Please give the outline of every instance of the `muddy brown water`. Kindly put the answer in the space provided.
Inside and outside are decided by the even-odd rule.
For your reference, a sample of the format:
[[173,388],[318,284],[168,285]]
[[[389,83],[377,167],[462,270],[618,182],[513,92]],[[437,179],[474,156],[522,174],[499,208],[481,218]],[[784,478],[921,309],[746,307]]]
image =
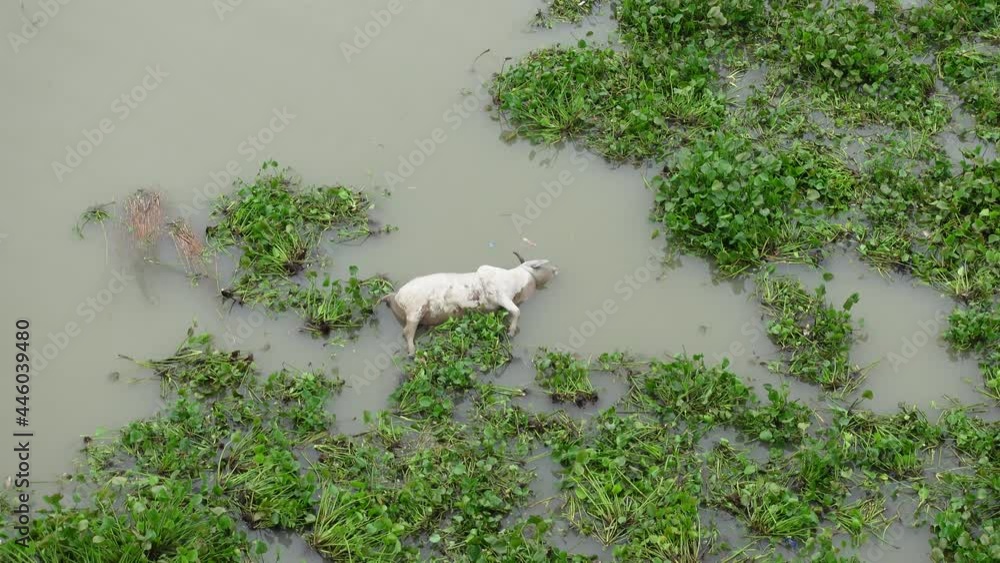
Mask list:
[[[614,28],[605,16],[543,32],[529,26],[539,3],[533,0],[423,3],[402,0],[393,14],[385,1],[366,3],[120,2],[59,4],[56,14],[32,19],[41,9],[30,1],[0,6],[1,28],[22,38],[0,50],[3,75],[4,140],[0,254],[5,273],[0,309],[8,340],[16,318],[30,318],[35,363],[30,413],[32,481],[42,491],[72,469],[84,436],[153,414],[161,405],[156,381],[117,354],[157,358],[171,353],[192,321],[219,336],[222,345],[254,351],[264,372],[287,365],[328,369],[349,382],[331,405],[343,433],[361,432],[363,412],[383,409],[399,378],[389,359],[401,344],[400,328],[386,309],[379,310],[377,323],[340,347],[303,336],[294,317],[269,318],[221,303],[214,280],[194,287],[172,267],[139,263],[112,229],[108,252],[99,228],[91,226],[83,243],[70,232],[82,209],[148,186],[162,191],[174,214],[189,214],[199,231],[207,223],[207,197],[228,189],[229,175],[251,178],[266,158],[292,167],[309,183],[341,183],[368,188],[376,200],[375,218],[400,230],[356,245],[332,247],[330,271],[339,274],[355,263],[364,275],[382,271],[398,282],[433,271],[469,271],[482,264],[514,265],[513,250],[558,264],[560,276],[524,308],[514,351],[522,361],[499,378],[500,384],[531,384],[529,358],[539,346],[566,346],[585,356],[619,348],[650,356],[684,352],[705,354],[711,362],[729,356],[735,370],[757,386],[782,381],[761,365],[775,356],[749,282],[716,282],[706,261],[682,255],[676,266],[661,267],[662,240],[650,240],[650,196],[643,183],[655,170],[609,167],[599,158],[571,147],[549,148],[503,142],[482,83],[509,58],[555,42],[574,43],[591,31],[601,40]],[[900,401],[928,409],[951,398],[978,403],[979,373],[973,360],[951,357],[937,337],[953,301],[906,279],[886,280],[845,252],[824,265],[836,277],[827,285],[835,301],[860,291],[855,317],[864,318],[863,339],[852,349],[856,363],[873,364],[864,388],[874,390],[873,409],[890,413]],[[904,529],[879,560],[900,561],[924,558],[927,550],[927,531]],[[298,537],[268,535],[285,560],[319,560]],[[539,494],[553,495],[557,478],[549,461],[536,462]],[[585,538],[567,536],[563,545],[607,557],[609,552]],[[795,395],[818,407],[826,403],[815,388],[791,381]],[[600,378],[596,383],[611,396],[622,393],[620,385]],[[15,472],[11,456],[5,452],[0,477]],[[526,401],[533,408],[552,408],[536,394]],[[820,272],[790,268],[815,284]],[[14,447],[6,429],[0,439],[3,453]],[[168,245],[160,258],[176,264]]]

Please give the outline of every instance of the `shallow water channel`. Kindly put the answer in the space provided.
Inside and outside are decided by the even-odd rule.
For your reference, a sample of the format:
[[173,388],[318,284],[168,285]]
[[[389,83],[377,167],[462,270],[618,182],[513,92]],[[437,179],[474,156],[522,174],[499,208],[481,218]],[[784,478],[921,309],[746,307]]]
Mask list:
[[[151,415],[161,406],[158,382],[118,354],[140,358],[169,356],[191,323],[220,336],[221,346],[253,351],[263,372],[287,365],[322,368],[339,374],[348,384],[330,403],[341,433],[361,432],[363,411],[383,410],[400,374],[386,358],[401,345],[400,327],[387,309],[355,340],[327,345],[302,333],[294,316],[271,318],[222,302],[214,279],[193,286],[175,267],[169,247],[162,248],[162,265],[140,262],[114,227],[108,230],[107,248],[99,230],[90,228],[83,243],[70,230],[83,209],[147,186],[161,191],[174,213],[189,213],[197,230],[207,224],[210,196],[229,190],[233,174],[249,180],[269,157],[299,172],[306,183],[365,186],[376,201],[373,217],[400,230],[353,245],[329,247],[332,274],[357,264],[363,276],[383,272],[396,282],[434,271],[470,271],[482,264],[513,266],[512,250],[559,265],[559,278],[523,308],[513,364],[499,377],[500,384],[533,387],[530,357],[539,346],[571,346],[584,357],[619,348],[647,356],[701,352],[712,362],[728,356],[734,371],[756,386],[782,380],[763,365],[776,356],[750,282],[714,281],[709,263],[686,255],[662,266],[663,242],[647,219],[652,198],[644,183],[657,169],[615,168],[573,146],[554,149],[504,141],[483,83],[510,58],[556,42],[574,42],[591,31],[602,40],[613,27],[603,18],[543,31],[530,26],[537,0],[419,2],[405,0],[387,22],[371,15],[386,2],[177,2],[67,2],[23,44],[1,48],[4,166],[9,175],[0,188],[0,256],[5,272],[0,310],[8,339],[16,318],[30,318],[37,353],[31,408],[33,478],[39,487],[52,486],[79,456],[82,436]],[[826,285],[834,303],[860,292],[854,315],[864,321],[852,360],[871,367],[863,388],[875,392],[870,408],[892,413],[900,402],[928,409],[951,398],[980,403],[976,360],[951,356],[938,337],[955,302],[905,278],[886,279],[845,250],[817,270],[789,267],[812,285],[827,271],[835,277]],[[880,561],[912,561],[927,558],[927,530],[906,529],[882,549]],[[538,501],[530,512],[557,512],[552,461],[536,461]],[[298,538],[270,536],[285,560],[322,560]],[[620,381],[594,378],[603,392],[599,407],[569,409],[574,417],[588,416],[624,392]],[[0,5],[0,29],[22,34],[22,12],[16,1]],[[566,548],[611,557],[599,544],[569,534],[559,542]],[[790,380],[794,395],[819,408],[826,401],[816,388]],[[525,402],[532,409],[552,408],[536,389]],[[0,451],[11,451],[10,432],[0,432]],[[12,470],[5,453],[0,479]],[[601,311],[610,300],[614,314]]]

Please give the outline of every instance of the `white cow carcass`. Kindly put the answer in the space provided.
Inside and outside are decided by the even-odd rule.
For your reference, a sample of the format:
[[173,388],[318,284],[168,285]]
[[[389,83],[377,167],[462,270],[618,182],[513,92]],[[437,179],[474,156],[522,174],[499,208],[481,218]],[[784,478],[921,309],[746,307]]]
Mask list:
[[509,312],[510,318],[509,334],[513,336],[516,332],[520,310],[518,306],[526,300],[558,274],[558,269],[550,264],[548,260],[525,260],[515,253],[521,262],[518,267],[507,269],[484,265],[469,273],[438,273],[418,277],[406,283],[395,292],[383,298],[396,316],[404,325],[403,334],[411,357],[415,351],[414,337],[418,325],[437,325],[468,310],[491,311],[502,308]]

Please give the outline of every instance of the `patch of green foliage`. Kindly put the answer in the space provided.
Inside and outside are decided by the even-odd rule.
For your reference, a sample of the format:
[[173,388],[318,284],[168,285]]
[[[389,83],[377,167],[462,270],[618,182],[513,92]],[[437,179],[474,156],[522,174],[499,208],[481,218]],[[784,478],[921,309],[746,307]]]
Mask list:
[[263,527],[298,530],[315,520],[313,498],[317,490],[315,475],[311,472],[303,473],[301,465],[292,450],[292,442],[281,429],[275,425],[251,428],[248,432],[237,431],[231,436],[228,448],[221,457],[218,479],[220,485],[233,500],[241,512],[246,523],[255,528]]
[[850,309],[858,300],[858,294],[852,294],[839,310],[826,301],[825,286],[820,285],[813,295],[794,277],[776,276],[764,271],[757,279],[757,293],[770,320],[767,327],[769,337],[787,356],[783,363],[772,367],[807,382],[818,384],[828,390],[846,393],[855,389],[862,382],[862,371],[849,363],[850,347],[854,340],[854,328],[851,321]]
[[535,25],[551,28],[555,22],[562,22],[577,23],[583,20],[583,18],[591,14],[601,4],[601,0],[547,0],[548,6],[545,10],[540,9],[535,17]]
[[674,425],[682,421],[689,427],[704,425],[708,427],[732,422],[754,397],[752,391],[729,368],[728,360],[711,367],[706,366],[702,355],[688,356],[682,355],[665,362],[654,360],[640,373],[631,377],[633,388],[630,399],[644,410],[655,414],[661,421]]
[[392,520],[386,507],[378,502],[377,498],[363,488],[354,491],[331,484],[323,488],[314,529],[306,535],[306,541],[321,554],[333,561],[380,561],[407,560],[406,556],[413,558],[412,548],[404,549],[400,539],[405,526]]
[[768,472],[762,471],[760,466],[727,442],[722,440],[708,456],[710,472],[709,484],[712,503],[733,514],[745,522],[754,535],[766,536],[779,539],[790,538],[797,540],[804,540],[813,536],[819,524],[819,518],[811,507]]
[[640,161],[664,156],[683,136],[685,129],[711,128],[720,124],[725,106],[716,84],[717,80],[704,50],[692,45],[674,52],[624,52],[587,46],[582,42],[577,48],[552,47],[533,52],[496,77],[493,87],[494,103],[509,118],[513,133],[534,142],[550,144],[574,139],[614,161]]
[[743,39],[760,30],[765,22],[765,3],[761,0],[698,0],[687,2],[680,0],[623,0],[617,3],[615,17],[623,40],[630,45],[675,50],[686,44],[701,44],[708,48],[714,47],[729,39]]
[[270,375],[263,389],[263,399],[275,402],[283,418],[289,421],[294,433],[304,435],[326,432],[334,421],[334,416],[325,409],[326,402],[332,393],[341,389],[345,383],[340,379],[333,380],[316,373],[284,369]]
[[925,204],[916,225],[927,230],[926,239],[921,242],[927,249],[914,268],[916,275],[935,285],[948,288],[958,297],[974,300],[993,296],[1000,282],[1000,162],[978,160],[968,164],[963,163],[963,170],[955,175],[928,182]]
[[673,439],[662,425],[649,423],[636,416],[620,417],[612,408],[597,417],[595,434],[583,440],[573,440],[557,444],[552,455],[566,468],[561,485],[566,492],[565,514],[583,533],[594,535],[606,545],[623,542],[614,549],[616,557],[626,560],[700,561],[714,543],[718,532],[702,522],[699,513],[700,477],[690,465],[698,459],[688,450],[692,444]]
[[218,447],[228,436],[228,431],[200,402],[181,396],[167,411],[154,418],[134,421],[123,428],[120,434],[120,442],[122,449],[136,460],[136,466],[144,472],[169,477],[180,477],[191,478],[200,477],[215,460],[218,452]]
[[825,511],[835,510],[849,494],[849,486],[846,480],[852,474],[850,457],[839,444],[836,437],[821,436],[817,438],[806,438],[789,457],[782,460],[781,471],[789,477],[788,487],[807,502]]
[[415,357],[401,366],[406,380],[394,392],[391,397],[401,415],[443,419],[451,416],[455,397],[476,387],[475,373],[488,373],[510,361],[511,351],[505,324],[505,312],[490,313],[472,313],[452,319],[430,329],[424,337],[420,338]]
[[598,397],[597,393],[590,380],[590,368],[588,364],[569,353],[553,351],[542,348],[535,354],[534,363],[536,371],[536,380],[555,402],[572,402],[582,407],[587,403],[596,401]]
[[10,542],[0,543],[0,559],[13,562],[43,561],[47,562],[66,561],[104,562],[109,561],[168,561],[185,562],[204,561],[241,563],[258,560],[267,547],[261,542],[251,542],[227,513],[226,501],[217,490],[195,490],[189,481],[142,477],[131,478],[118,477],[94,491],[89,502],[81,506],[63,506],[61,493],[45,498],[51,508],[41,509],[31,523],[28,546],[23,546]]
[[326,275],[322,283],[317,283],[318,275],[314,270],[304,274],[309,283],[303,286],[284,278],[269,278],[251,274],[237,279],[233,287],[223,291],[223,296],[245,305],[262,305],[274,312],[294,311],[305,320],[307,331],[315,335],[326,337],[336,331],[355,331],[361,328],[372,315],[380,299],[392,291],[392,284],[382,276],[359,278],[357,267],[351,266],[347,280],[333,279]]
[[468,552],[455,559],[443,559],[431,558],[430,561],[469,563],[504,563],[514,561],[545,563],[584,563],[597,558],[571,554],[563,550],[546,544],[544,539],[553,526],[552,520],[533,515],[494,534],[488,534],[483,537],[482,545],[478,544],[469,547]]
[[431,542],[446,554],[468,553],[475,546],[486,548],[484,534],[494,534],[500,531],[504,519],[517,506],[524,504],[531,495],[529,484],[533,476],[506,441],[476,436],[471,430],[447,423],[433,431],[433,441],[401,459],[405,482],[394,497],[392,508],[399,519],[414,525],[414,531],[436,531],[438,542],[431,536]]
[[746,408],[741,410],[735,422],[736,427],[745,434],[764,443],[780,447],[797,443],[803,438],[812,418],[811,411],[797,400],[789,400],[789,390],[787,386],[776,388],[768,383],[764,385],[768,398],[768,405],[758,402],[755,397]]
[[264,162],[253,184],[238,181],[235,192],[218,199],[214,213],[219,222],[206,230],[210,244],[217,250],[234,247],[239,250],[238,264],[229,288],[222,290],[223,297],[248,306],[262,306],[274,312],[295,311],[305,319],[307,331],[326,337],[333,331],[352,331],[358,329],[370,318],[379,299],[391,291],[391,284],[382,276],[358,279],[356,267],[352,266],[347,280],[332,280],[328,275],[318,284],[316,271],[305,272],[309,284],[303,287],[291,279],[314,261],[315,250],[323,240],[326,233],[336,229],[338,242],[369,236],[392,228],[376,229],[367,214],[373,205],[365,193],[342,186],[314,186],[303,188],[299,179],[273,161]]
[[861,539],[867,531],[872,530],[880,538],[891,523],[885,516],[886,508],[886,499],[882,494],[856,500],[852,503],[837,507],[833,515],[838,528],[843,530],[854,538],[856,544],[859,544]]
[[976,352],[980,357],[980,368],[983,374],[986,394],[995,400],[1000,402],[1000,307],[979,303],[970,308],[954,310],[949,318],[949,327],[943,336],[956,350]]
[[[238,352],[226,353],[214,348],[212,344],[213,339],[210,333],[195,334],[193,327],[188,330],[187,337],[171,357],[159,360],[134,361],[138,365],[153,370],[161,379],[161,395],[165,397],[172,391],[188,390],[201,397],[213,396],[228,391],[234,391],[245,385],[252,377],[254,367],[252,355],[243,356]],[[132,360],[125,356],[121,357]]]
[[1000,140],[1000,52],[989,52],[973,47],[956,46],[939,52],[936,56],[939,73],[945,81],[961,98],[965,103],[965,107],[975,114],[977,121],[977,131],[982,139],[993,142]]
[[916,7],[907,13],[907,19],[910,28],[917,37],[935,42],[948,44],[959,40],[971,33],[995,31],[1000,27],[1000,15],[995,0],[928,0],[926,4]]
[[214,214],[220,222],[207,231],[212,242],[220,248],[235,246],[241,251],[237,276],[247,271],[267,275],[288,276],[302,271],[310,259],[310,253],[318,245],[326,231],[337,228],[340,240],[348,240],[371,235],[372,231],[367,213],[372,204],[366,195],[342,186],[325,186],[302,188],[300,180],[294,177],[288,169],[281,169],[275,161],[266,161],[252,184],[237,180],[235,193],[219,198]]
[[943,435],[939,427],[927,421],[926,416],[916,408],[901,407],[900,412],[893,415],[877,415],[868,411],[849,410],[837,407],[833,410],[835,414],[832,427],[840,439],[839,445],[849,459],[865,470],[872,471],[879,475],[899,479],[918,477],[924,466],[923,454],[941,443]]
[[83,230],[88,225],[94,223],[100,225],[106,241],[107,237],[104,223],[112,218],[111,214],[107,209],[112,203],[105,203],[92,206],[86,209],[81,215],[73,230],[80,239],[84,238]]
[[653,217],[666,226],[671,240],[686,252],[714,259],[721,273],[730,277],[768,261],[815,263],[817,250],[840,235],[842,229],[828,220],[831,215],[844,209],[855,197],[856,185],[850,172],[834,158],[812,145],[800,143],[781,149],[771,149],[750,139],[730,134],[718,133],[682,149],[675,160],[653,181],[656,205]]
[[1000,555],[1000,476],[997,465],[979,465],[974,474],[951,473],[940,475],[936,495],[942,502],[931,526],[933,534],[931,541],[931,559],[937,562],[947,561],[984,563],[997,560]]
[[945,433],[952,441],[956,453],[974,464],[991,465],[995,467],[1000,467],[1000,421],[989,422],[974,416],[970,416],[968,408],[956,407],[942,413],[941,422]]
[[765,50],[773,63],[782,63],[778,70],[786,80],[797,79],[810,81],[821,88],[816,97],[832,101],[835,106],[866,118],[912,127],[940,128],[948,117],[941,104],[931,104],[930,96],[934,91],[934,75],[929,66],[914,62],[894,21],[895,14],[886,14],[878,10],[873,13],[861,3],[836,2],[828,4],[812,3],[785,11],[775,25],[776,43]]

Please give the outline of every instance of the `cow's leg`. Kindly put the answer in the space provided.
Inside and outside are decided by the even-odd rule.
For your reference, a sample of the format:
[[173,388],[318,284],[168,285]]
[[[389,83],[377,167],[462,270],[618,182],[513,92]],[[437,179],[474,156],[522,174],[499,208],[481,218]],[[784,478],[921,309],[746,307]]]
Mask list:
[[414,340],[416,331],[420,321],[420,317],[411,315],[406,317],[406,322],[403,331],[403,335],[407,343],[408,355],[412,357],[415,353],[415,345]]
[[511,337],[515,335],[517,331],[517,324],[519,316],[519,307],[509,298],[505,297],[498,302],[499,306],[508,311],[510,318],[510,327],[508,333]]

